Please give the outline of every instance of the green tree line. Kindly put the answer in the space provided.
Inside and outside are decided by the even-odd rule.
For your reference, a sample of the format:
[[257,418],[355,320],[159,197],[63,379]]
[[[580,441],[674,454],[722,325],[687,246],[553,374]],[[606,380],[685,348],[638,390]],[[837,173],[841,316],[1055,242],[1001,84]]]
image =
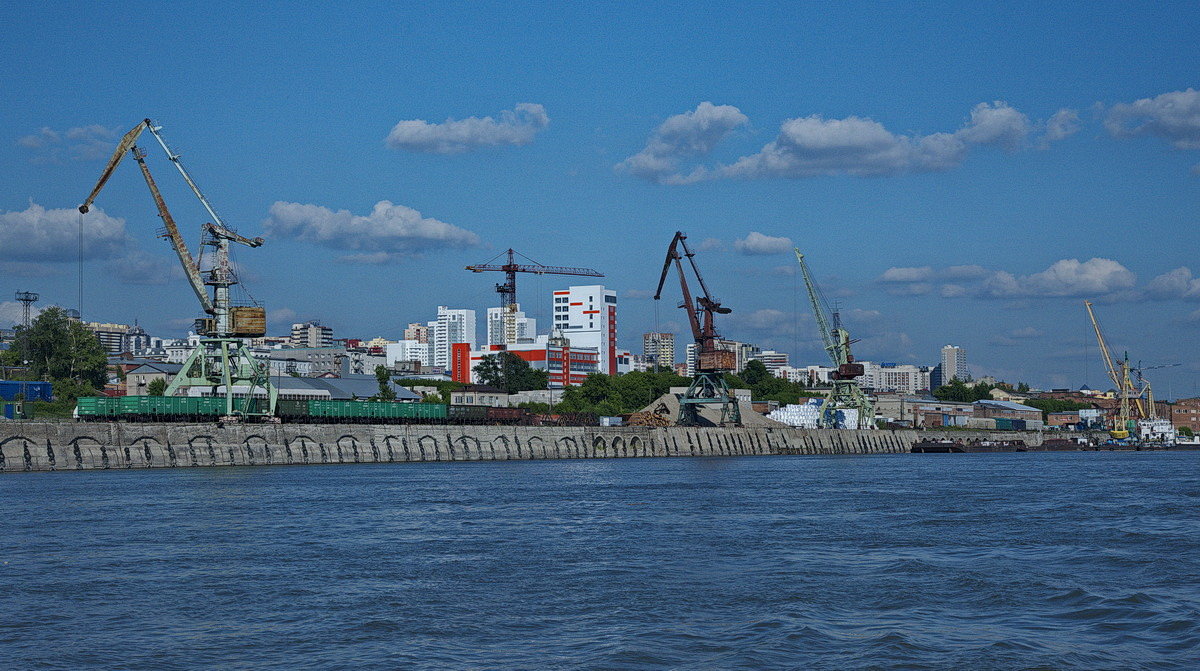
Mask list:
[[57,307],[50,307],[43,311],[33,320],[28,328],[18,327],[15,338],[8,350],[0,351],[0,365],[8,371],[7,375],[12,379],[51,382],[55,401],[51,402],[34,402],[33,408],[35,415],[50,416],[70,416],[78,397],[96,395],[98,389],[102,389],[107,379],[107,356],[96,335],[77,320],[69,318],[65,310]]

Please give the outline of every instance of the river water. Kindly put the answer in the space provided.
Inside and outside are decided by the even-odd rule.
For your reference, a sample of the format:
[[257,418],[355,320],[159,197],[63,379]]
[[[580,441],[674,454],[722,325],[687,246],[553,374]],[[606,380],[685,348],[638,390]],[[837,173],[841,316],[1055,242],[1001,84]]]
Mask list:
[[1200,668],[1200,452],[908,455],[393,464],[9,474],[0,479],[0,667],[64,669],[295,668],[500,669],[706,669],[821,668],[994,669]]

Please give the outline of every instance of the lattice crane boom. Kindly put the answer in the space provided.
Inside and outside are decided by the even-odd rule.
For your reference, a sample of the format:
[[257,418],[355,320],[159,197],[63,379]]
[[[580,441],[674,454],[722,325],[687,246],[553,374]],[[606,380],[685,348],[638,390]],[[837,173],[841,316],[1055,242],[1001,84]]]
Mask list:
[[1112,358],[1109,348],[1093,310],[1093,304],[1085,299],[1084,303],[1096,336],[1102,359],[1106,367],[1106,371],[1110,379],[1117,389],[1122,387],[1122,379]]
[[817,325],[820,332],[825,349],[835,367],[844,362],[838,352],[838,344],[834,337],[823,303],[820,298],[819,293],[803,255],[798,248],[794,248],[794,252],[798,261]]
[[[683,300],[679,307],[684,308],[687,312],[694,339],[699,349],[701,371],[725,371],[734,369],[715,345],[719,338],[715,326],[715,314],[728,314],[733,311],[713,298],[694,260],[695,253],[691,251],[686,242],[686,235],[677,231],[668,249],[654,298],[659,301],[668,274],[673,263],[676,268],[680,282]],[[703,294],[694,300],[682,264],[682,258],[687,258]],[[678,252],[681,246],[684,253]]]
[[[179,373],[168,386],[164,394],[173,395],[183,387],[209,387],[215,396],[223,386],[227,416],[273,415],[278,391],[270,382],[268,365],[254,357],[240,338],[262,336],[265,332],[265,311],[260,305],[234,307],[230,288],[239,283],[228,255],[231,242],[253,247],[263,245],[263,239],[244,237],[225,224],[179,160],[179,155],[172,151],[150,119],[144,119],[122,137],[96,184],[78,210],[85,215],[126,154],[131,154],[138,163],[165,229],[159,236],[168,239],[203,310],[209,317],[196,321],[197,331],[201,336],[200,346],[192,351]],[[208,245],[216,248],[214,267],[202,273],[199,264],[189,250],[145,161],[145,154],[136,143],[147,129],[151,132],[213,220],[203,225],[201,247]],[[263,390],[269,403],[265,411],[252,405],[255,390]],[[235,398],[234,386],[242,386],[241,397]],[[205,286],[213,287],[211,298]]]

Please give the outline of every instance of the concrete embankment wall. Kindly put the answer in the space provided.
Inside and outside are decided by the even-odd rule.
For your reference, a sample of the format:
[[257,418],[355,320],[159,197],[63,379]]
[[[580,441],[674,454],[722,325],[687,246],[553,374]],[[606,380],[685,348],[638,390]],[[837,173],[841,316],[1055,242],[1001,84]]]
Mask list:
[[[413,425],[263,425],[79,423],[65,422],[0,422],[0,472],[134,468],[443,461],[803,454],[855,454],[908,452],[915,441],[945,437],[1012,439],[1012,433],[884,431],[771,429],[762,428],[538,427]],[[1031,445],[1041,444],[1041,434],[1024,434],[1022,438]]]

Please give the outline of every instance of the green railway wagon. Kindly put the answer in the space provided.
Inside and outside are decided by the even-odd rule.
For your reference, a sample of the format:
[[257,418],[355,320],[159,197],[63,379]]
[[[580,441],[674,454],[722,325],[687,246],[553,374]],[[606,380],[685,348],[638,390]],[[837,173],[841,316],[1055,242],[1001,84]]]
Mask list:
[[77,412],[80,417],[93,417],[104,416],[107,412],[107,403],[103,402],[107,400],[107,397],[86,396],[77,398]]
[[316,418],[343,420],[352,419],[353,415],[351,411],[351,401],[333,400],[311,400],[309,403],[309,416]]
[[175,416],[185,414],[184,409],[183,399],[178,397],[156,396],[147,396],[149,413],[164,418],[169,418]]
[[217,416],[226,414],[226,401],[224,397],[197,397],[196,414],[207,416]]
[[134,415],[141,414],[144,408],[147,397],[137,396],[125,396],[116,398],[119,413],[123,415]]
[[392,403],[393,411],[397,413],[399,417],[407,419],[424,420],[439,422],[444,421],[447,417],[447,405],[443,404],[423,403]]
[[309,400],[285,399],[279,399],[276,404],[276,413],[279,417],[296,421],[304,421],[309,415]]

